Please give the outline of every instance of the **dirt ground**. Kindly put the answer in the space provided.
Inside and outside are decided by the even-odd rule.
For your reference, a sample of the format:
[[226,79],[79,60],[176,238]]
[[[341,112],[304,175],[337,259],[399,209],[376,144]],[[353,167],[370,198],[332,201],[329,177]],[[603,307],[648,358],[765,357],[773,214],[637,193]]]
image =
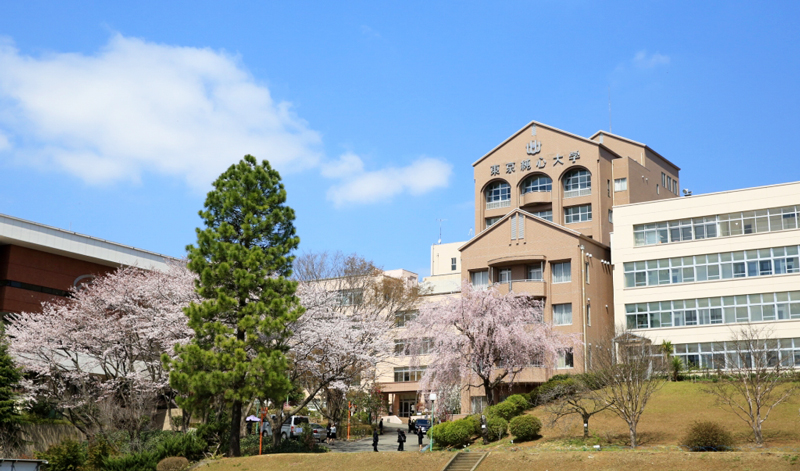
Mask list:
[[[669,451],[664,452],[620,451],[578,452],[558,452],[552,451],[537,453],[521,449],[514,451],[492,452],[479,467],[477,471],[567,471],[603,471],[607,470],[642,471],[656,469],[660,471],[720,471],[735,470],[748,471],[763,470],[767,471],[798,470],[800,455],[788,453],[730,452],[726,453],[696,453]],[[427,471],[439,471],[453,455],[449,452],[417,453],[400,452],[372,453],[364,452],[347,454],[329,453],[316,455],[290,454],[220,460],[194,468],[203,471],[272,471],[295,470],[350,471],[377,471],[407,469],[423,469]]]

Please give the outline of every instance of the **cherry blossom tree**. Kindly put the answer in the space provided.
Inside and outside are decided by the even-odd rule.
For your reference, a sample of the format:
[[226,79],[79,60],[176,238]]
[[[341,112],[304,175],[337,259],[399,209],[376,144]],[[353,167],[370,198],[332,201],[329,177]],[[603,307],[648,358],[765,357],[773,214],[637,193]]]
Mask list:
[[172,352],[174,345],[187,343],[192,335],[182,310],[197,297],[194,290],[194,276],[183,263],[175,262],[164,271],[148,271],[130,267],[124,267],[73,290],[69,298],[44,303],[41,313],[23,313],[10,316],[7,331],[10,341],[9,350],[23,369],[34,376],[26,383],[30,393],[53,404],[64,413],[67,419],[89,437],[110,427],[129,430],[134,440],[153,416],[159,399],[170,399],[168,376],[162,365],[161,357],[164,352]]
[[[305,311],[297,321],[286,326],[292,335],[287,337],[289,366],[286,373],[292,382],[301,386],[307,395],[288,409],[282,408],[285,398],[268,398],[273,405],[269,419],[273,431],[277,431],[288,417],[297,413],[323,393],[345,393],[350,389],[360,387],[366,375],[373,371],[377,363],[389,356],[393,350],[387,333],[393,328],[393,314],[396,310],[407,309],[412,306],[417,298],[417,285],[411,280],[387,276],[372,263],[356,255],[328,254],[302,255],[295,264],[297,277],[301,280],[296,292]],[[275,432],[272,439],[276,445],[281,437]]]
[[[441,302],[424,304],[420,307],[418,317],[408,324],[407,334],[411,344],[410,350],[417,364],[424,360],[428,363],[420,384],[423,392],[434,392],[444,398],[453,387],[469,388],[482,387],[489,405],[497,402],[496,388],[513,384],[521,371],[531,366],[552,367],[560,354],[579,344],[580,340],[574,335],[557,333],[543,319],[541,302],[513,292],[502,296],[495,288],[477,289],[464,281],[460,297],[447,299]],[[443,401],[437,401],[437,413],[445,413],[440,408]]]

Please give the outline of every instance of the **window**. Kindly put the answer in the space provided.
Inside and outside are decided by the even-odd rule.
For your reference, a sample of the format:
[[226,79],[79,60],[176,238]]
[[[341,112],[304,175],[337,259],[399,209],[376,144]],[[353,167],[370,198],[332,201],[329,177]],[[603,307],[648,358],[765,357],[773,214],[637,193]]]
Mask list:
[[348,289],[346,290],[340,290],[337,292],[338,304],[342,306],[360,305],[363,301],[363,289]]
[[665,173],[663,172],[661,172],[661,178],[662,186],[666,186],[667,181],[666,179],[667,177]]
[[532,213],[533,215],[549,221],[551,222],[553,221],[553,217],[552,210],[545,210],[543,211],[537,211]]
[[587,303],[586,307],[587,325],[590,326],[591,326],[591,305]]
[[532,175],[525,180],[523,184],[523,194],[531,192],[551,192],[552,188],[552,182],[551,178],[545,175]]
[[660,194],[660,188],[658,184],[656,184],[657,195],[658,194]]
[[406,323],[411,321],[415,319],[418,315],[418,311],[414,310],[412,311],[399,311],[395,313],[395,326],[400,327],[405,327]]
[[590,269],[589,271],[590,266],[589,262],[585,262],[585,282],[586,284],[590,284]]
[[486,209],[492,209],[510,206],[510,186],[507,182],[499,181],[493,183],[488,186],[485,192],[486,205]]
[[479,271],[470,273],[472,286],[476,288],[484,288],[488,287],[489,282],[488,277],[488,270],[483,271]]
[[576,197],[581,196],[586,196],[591,194],[591,175],[589,171],[584,169],[578,169],[568,172],[564,179],[564,198]]
[[782,247],[699,255],[666,259],[629,262],[624,263],[625,288],[633,287],[708,281],[715,280],[800,273],[800,246],[787,246]]
[[457,258],[453,257],[455,258],[451,258],[451,269],[452,271],[456,271],[457,269]]
[[[403,356],[411,354],[409,347],[409,342],[405,339],[394,339],[394,354],[398,356]],[[420,350],[419,350],[418,354],[422,355],[429,354],[432,349],[433,343],[433,338],[423,338],[419,346]]]
[[538,264],[529,265],[527,268],[527,280],[532,281],[543,281],[543,262],[539,262]]
[[426,368],[427,367],[423,366],[415,368],[409,367],[404,367],[394,368],[394,382],[412,382],[421,380]]
[[[684,364],[699,368],[710,369],[725,369],[729,366],[734,367],[739,366],[741,357],[748,358],[747,349],[740,348],[733,342],[727,342],[715,342],[680,344],[674,344],[674,356],[683,360]],[[781,339],[771,339],[754,341],[753,350],[765,352],[768,360],[773,367],[779,363],[783,366],[789,368],[800,365],[800,339],[783,338]]]
[[507,283],[511,281],[511,269],[501,269],[498,273],[498,282],[501,283]]
[[565,208],[565,222],[566,224],[590,221],[592,220],[592,216],[591,203],[586,205],[582,205]]
[[553,321],[554,325],[572,325],[572,310],[571,303],[566,304],[559,304],[553,305]]
[[394,339],[394,354],[399,356],[400,355],[407,355],[408,353],[406,341],[403,339]]
[[608,222],[613,224],[613,210],[609,209],[608,212]]
[[573,353],[572,349],[567,349],[567,350],[559,354],[557,368],[561,369],[568,368],[574,368],[573,361],[574,361],[573,357]]
[[615,179],[614,182],[614,191],[617,192],[622,191],[626,191],[627,189],[627,178],[621,178],[619,179]]
[[[634,226],[634,242],[636,246],[731,236],[756,233],[771,232],[798,228],[798,206],[793,206],[781,208],[774,208],[717,215],[682,220],[668,221]],[[668,227],[668,234],[663,230]]]
[[552,265],[552,273],[553,283],[562,283],[571,282],[571,262],[567,261],[568,262],[554,263]]
[[485,396],[472,396],[471,399],[471,413],[474,414],[481,413],[488,405],[488,403]]
[[610,197],[611,195],[611,191],[610,180],[607,180],[607,196]]
[[503,217],[501,216],[497,216],[499,217],[493,217],[487,218],[485,219],[486,223],[486,228],[488,228],[497,222]]
[[800,319],[800,291],[728,296],[632,304],[625,305],[627,326],[632,329],[643,329],[665,327],[723,324]]

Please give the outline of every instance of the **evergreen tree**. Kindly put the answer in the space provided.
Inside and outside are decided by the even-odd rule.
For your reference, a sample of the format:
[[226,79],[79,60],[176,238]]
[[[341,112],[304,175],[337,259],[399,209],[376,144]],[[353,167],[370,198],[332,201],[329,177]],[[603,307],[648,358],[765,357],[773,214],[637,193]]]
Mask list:
[[170,381],[174,388],[188,395],[187,405],[199,403],[200,396],[222,395],[231,408],[228,456],[239,456],[242,405],[253,397],[273,397],[284,395],[291,387],[285,373],[286,364],[284,356],[288,326],[303,313],[295,294],[296,282],[290,281],[293,253],[299,242],[293,225],[294,211],[286,205],[286,194],[278,173],[265,160],[259,165],[254,157],[247,155],[242,161],[232,166],[216,180],[200,214],[206,228],[197,229],[197,246],[187,246],[190,269],[200,275],[195,287],[203,301],[191,304],[185,311],[196,337],[188,345],[175,347],[179,357],[168,363],[172,370]]
[[0,449],[6,453],[10,453],[12,449],[19,445],[20,435],[20,415],[16,409],[16,397],[15,390],[20,386],[18,384],[22,377],[21,371],[17,368],[11,356],[8,352],[8,345],[1,327],[0,329]]

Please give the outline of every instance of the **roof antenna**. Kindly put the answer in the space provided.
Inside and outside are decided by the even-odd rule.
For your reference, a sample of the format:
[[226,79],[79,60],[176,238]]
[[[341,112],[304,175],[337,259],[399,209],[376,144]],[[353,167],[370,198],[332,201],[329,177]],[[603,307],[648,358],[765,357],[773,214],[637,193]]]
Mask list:
[[439,223],[439,237],[438,244],[441,244],[442,240],[442,224],[440,224],[444,221],[447,221],[447,219],[437,219],[437,220]]
[[609,123],[609,133],[613,132],[612,129],[612,120],[611,105],[611,101],[610,84],[608,87],[608,103]]

